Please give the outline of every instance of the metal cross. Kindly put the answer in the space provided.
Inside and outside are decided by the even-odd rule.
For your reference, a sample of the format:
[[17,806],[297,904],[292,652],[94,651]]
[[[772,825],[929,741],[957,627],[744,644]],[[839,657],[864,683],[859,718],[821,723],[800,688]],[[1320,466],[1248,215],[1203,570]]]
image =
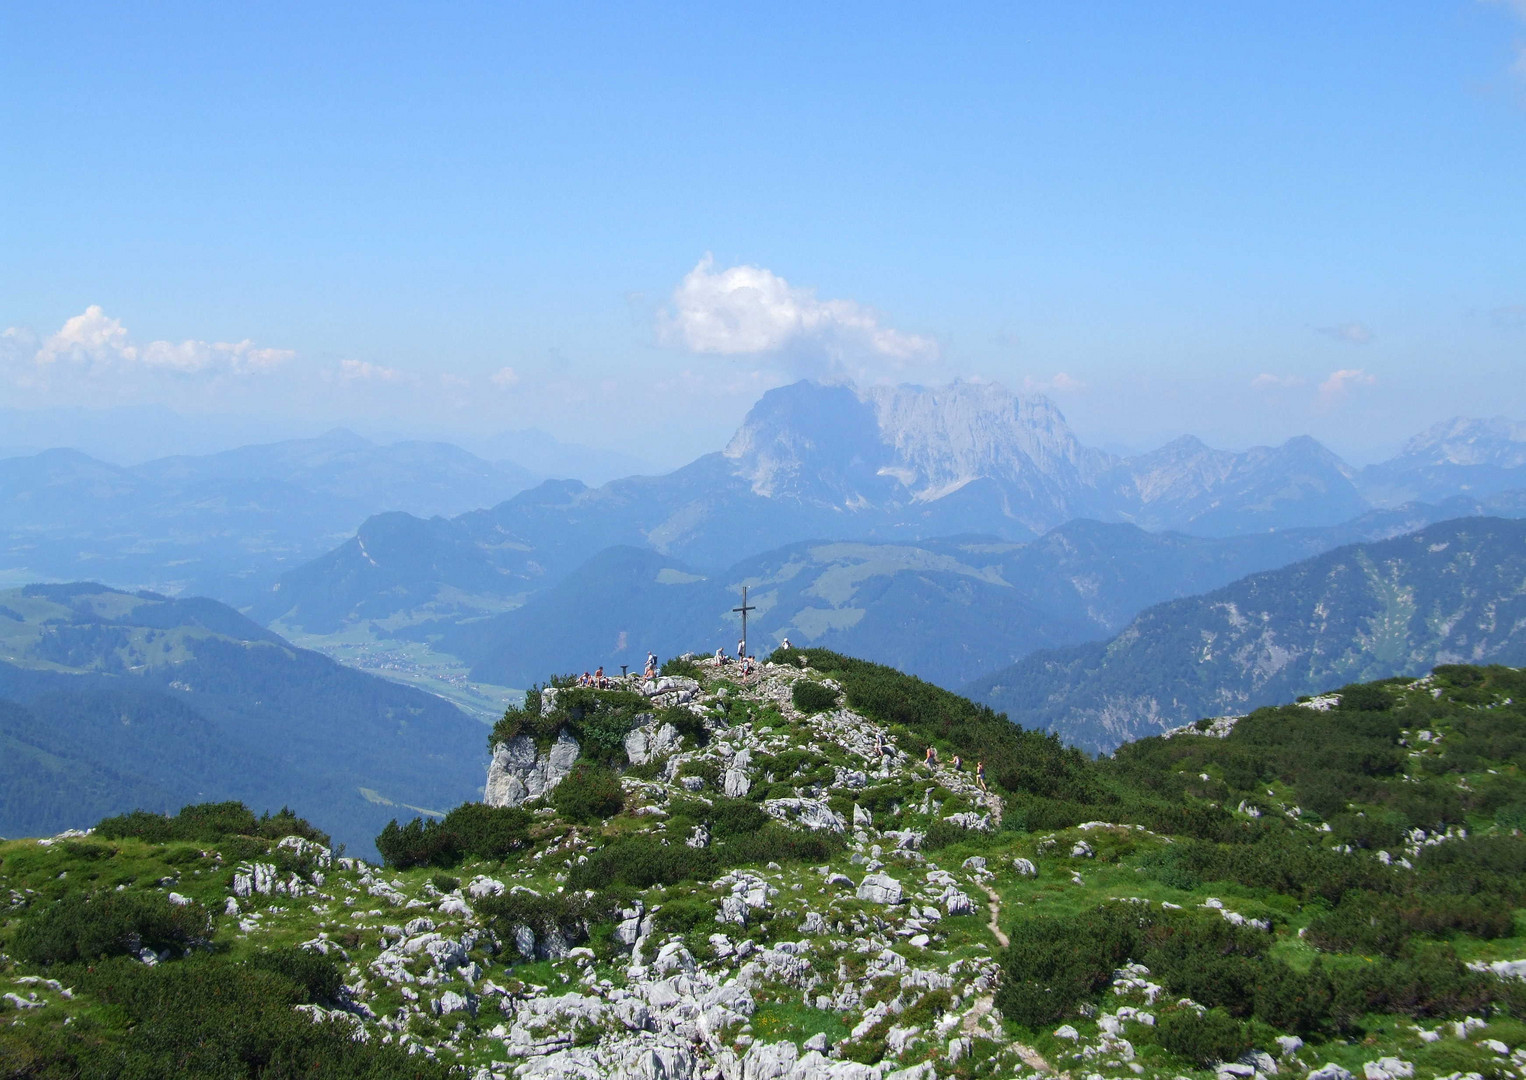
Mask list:
[[747,613],[752,610],[756,610],[755,606],[748,605],[747,598],[747,586],[744,585],[742,589],[743,594],[742,599],[742,606],[731,609],[734,612],[739,612],[742,617],[742,635],[741,635],[743,647],[742,654],[745,655],[747,636]]

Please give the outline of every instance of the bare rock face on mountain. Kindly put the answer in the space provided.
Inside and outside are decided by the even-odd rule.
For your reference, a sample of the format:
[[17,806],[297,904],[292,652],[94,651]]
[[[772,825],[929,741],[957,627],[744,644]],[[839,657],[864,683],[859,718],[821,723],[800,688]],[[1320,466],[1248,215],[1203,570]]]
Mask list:
[[1363,492],[1371,502],[1380,505],[1393,505],[1418,500],[1441,500],[1461,494],[1477,498],[1526,486],[1526,424],[1499,417],[1487,420],[1456,417],[1435,425],[1409,440],[1394,459],[1365,468],[1360,476]]
[[1042,396],[1014,394],[997,385],[957,381],[943,388],[819,386],[801,382],[767,393],[751,411],[723,453],[734,475],[746,482],[754,495],[859,513],[894,511],[935,503],[979,482],[990,514],[1036,530],[1092,508],[1091,497],[1097,479],[1114,463],[1109,455],[1081,446],[1054,405]]
[[487,806],[512,807],[551,791],[570,773],[580,751],[579,744],[563,730],[549,748],[540,752],[531,736],[521,735],[495,746],[492,760],[489,766],[483,801]]

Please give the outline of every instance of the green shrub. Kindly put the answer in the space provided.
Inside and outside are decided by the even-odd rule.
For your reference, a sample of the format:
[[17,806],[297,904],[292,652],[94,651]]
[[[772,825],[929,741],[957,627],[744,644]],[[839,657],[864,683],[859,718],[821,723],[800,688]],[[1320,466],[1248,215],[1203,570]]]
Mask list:
[[177,840],[215,842],[231,836],[251,836],[274,840],[294,835],[328,846],[331,838],[285,807],[273,815],[267,812],[258,817],[240,801],[186,805],[174,817],[140,810],[104,819],[95,826],[95,835],[105,839],[137,838],[153,843],[164,843]]
[[211,934],[211,921],[201,904],[174,905],[157,892],[116,891],[91,894],[73,893],[48,905],[29,909],[13,941],[17,957],[38,965],[92,961],[100,958],[134,953],[143,946],[154,950],[185,949]]
[[772,819],[760,808],[750,801],[719,796],[712,799],[712,805],[704,816],[713,839],[719,840],[754,834],[769,824]]
[[399,869],[430,865],[444,867],[455,865],[461,858],[461,852],[453,834],[446,831],[440,821],[434,819],[416,818],[401,826],[394,818],[375,839],[375,845],[387,866]]
[[377,1041],[357,1042],[348,1023],[315,1023],[292,1006],[316,1002],[332,980],[315,962],[289,955],[277,958],[258,954],[243,964],[208,955],[150,967],[123,957],[72,970],[68,977],[78,993],[107,1007],[107,1015],[120,1018],[121,1033],[110,1036],[88,1018],[74,1025],[13,1025],[0,1046],[0,1068],[17,1077],[89,1077],[93,1080],[135,1080],[146,1077],[193,1080],[209,1077],[329,1077],[374,1080],[443,1080],[452,1073],[449,1067]]
[[610,764],[625,764],[628,760],[624,747],[624,740],[631,730],[650,716],[648,700],[640,694],[621,690],[597,690],[586,686],[560,691],[552,717],[562,719],[580,744],[581,756]]
[[1070,1014],[1082,1000],[1093,996],[1111,981],[1113,971],[1135,953],[1144,918],[1137,910],[1118,905],[1105,905],[1069,918],[1028,918],[1013,925],[1004,963],[1004,975],[995,1000],[1006,1017],[1030,1027],[1046,1025]]
[[1321,961],[1317,960],[1307,972],[1300,972],[1283,963],[1264,964],[1254,992],[1254,1015],[1260,1020],[1282,1031],[1304,1036],[1320,1032],[1330,1026],[1332,998],[1332,988]]
[[530,828],[534,821],[533,814],[519,807],[492,807],[482,803],[473,802],[460,805],[448,813],[442,823],[444,830],[453,835],[455,844],[461,855],[497,860],[504,859],[528,846]]
[[1219,1062],[1233,1062],[1252,1048],[1251,1039],[1246,1025],[1236,1020],[1222,1009],[1210,1009],[1200,1015],[1190,1007],[1165,1011],[1158,1017],[1156,1038],[1163,1048],[1203,1068],[1208,1068]]
[[801,679],[794,683],[791,694],[791,700],[795,707],[804,713],[810,714],[825,711],[833,708],[837,705],[839,697],[838,693],[825,685],[808,679]]
[[664,661],[660,668],[660,675],[665,676],[692,678],[703,682],[703,672],[699,665],[691,659],[680,657],[673,657]]
[[455,892],[460,887],[461,883],[459,878],[442,874],[432,875],[431,884],[438,892],[447,894]]
[[618,777],[609,769],[591,762],[580,760],[573,767],[571,771],[551,792],[551,802],[559,814],[566,820],[578,823],[591,824],[607,819],[620,812],[624,805],[624,793]]
[[608,914],[610,906],[580,890],[542,895],[527,889],[514,889],[498,895],[481,898],[475,903],[479,915],[503,940],[512,940],[520,926],[528,927],[539,937],[555,932],[571,943],[587,939],[590,924]]
[[664,843],[655,837],[642,835],[613,841],[588,856],[587,862],[576,864],[569,873],[567,885],[569,889],[602,889],[612,885],[643,889],[658,885],[669,885],[688,880],[708,880],[720,874],[720,862],[714,847],[698,849],[679,843]]
[[672,726],[684,737],[697,747],[703,747],[709,744],[710,732],[704,725],[703,719],[690,709],[684,706],[669,706],[658,713],[655,721],[657,725],[668,724]]
[[715,918],[718,909],[714,901],[698,896],[687,896],[669,899],[662,904],[656,915],[656,921],[665,931],[685,934],[697,929],[707,928],[714,929]]
[[[508,708],[494,726],[488,737],[489,750],[522,735],[528,735],[540,745],[553,740],[563,721],[558,717],[543,717],[541,713],[543,685],[537,684],[527,690],[521,706]],[[558,681],[553,679],[553,685]]]
[[974,833],[968,829],[953,823],[942,820],[935,820],[927,829],[921,845],[924,851],[937,851],[954,844],[970,839]]
[[453,810],[442,820],[416,818],[401,827],[394,818],[377,837],[375,843],[387,866],[399,869],[421,866],[452,867],[468,856],[500,861],[529,845],[529,829],[535,819],[530,812],[518,807],[492,807],[479,803],[465,803]]
[[309,1002],[331,1002],[336,1000],[343,985],[342,973],[336,963],[327,956],[301,948],[286,947],[259,951],[243,963],[252,970],[268,971],[283,977],[301,988],[303,1000]]

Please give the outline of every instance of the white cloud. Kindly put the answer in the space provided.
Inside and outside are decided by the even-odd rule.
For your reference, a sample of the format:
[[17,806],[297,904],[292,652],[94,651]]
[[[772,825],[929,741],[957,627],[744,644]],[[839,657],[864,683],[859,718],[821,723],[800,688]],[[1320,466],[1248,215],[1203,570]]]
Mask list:
[[1056,392],[1079,392],[1087,389],[1087,384],[1083,381],[1075,378],[1062,371],[1056,373],[1048,379],[1035,379],[1031,377],[1025,377],[1023,385],[1026,391],[1043,393]]
[[1319,332],[1336,340],[1353,345],[1364,345],[1370,343],[1374,337],[1372,330],[1364,324],[1354,321],[1326,327],[1320,327]]
[[520,381],[520,376],[512,366],[505,366],[490,376],[490,382],[499,388],[508,389],[517,385]]
[[658,338],[696,353],[726,355],[775,355],[791,361],[794,366],[839,369],[845,365],[890,361],[897,366],[935,361],[939,355],[935,340],[885,326],[876,312],[852,300],[820,300],[810,288],[794,286],[766,268],[742,265],[716,271],[712,255],[706,254],[673,291],[671,309],[658,315]]
[[1334,372],[1319,385],[1319,402],[1326,407],[1333,406],[1343,400],[1353,388],[1376,385],[1377,378],[1361,369],[1342,369]]
[[1291,375],[1278,375],[1267,373],[1260,373],[1251,382],[1252,388],[1259,391],[1266,391],[1282,389],[1289,389],[1304,385],[1305,381],[1302,377]]
[[402,378],[402,373],[398,370],[369,362],[351,359],[342,359],[340,363],[340,375],[347,380],[375,382],[395,382]]
[[250,373],[273,368],[296,355],[289,350],[258,347],[248,340],[234,343],[191,340],[176,342],[161,340],[135,345],[121,321],[106,315],[100,305],[91,305],[81,314],[68,319],[60,330],[46,339],[33,357],[39,366],[69,365],[92,370],[141,368],[185,374],[208,372]]

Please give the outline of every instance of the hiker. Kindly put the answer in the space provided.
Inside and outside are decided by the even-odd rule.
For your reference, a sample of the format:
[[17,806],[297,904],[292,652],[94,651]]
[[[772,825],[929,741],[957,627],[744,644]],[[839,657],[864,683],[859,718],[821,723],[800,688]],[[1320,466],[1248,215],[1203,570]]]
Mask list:
[[935,748],[930,744],[926,749],[924,760],[925,765],[931,770],[936,768],[938,764],[937,754]]
[[743,663],[742,674],[744,677],[752,675],[752,658],[749,656],[744,659]]
[[644,670],[644,679],[648,681],[655,679],[656,675],[656,668],[654,660],[650,656]]
[[792,646],[787,636],[781,641],[779,648],[782,650],[790,650]]
[[602,689],[606,689],[608,684],[604,674],[604,670],[601,664],[596,670],[594,677],[596,687]]
[[714,662],[717,667],[723,666],[729,661],[725,654],[723,648],[718,647],[715,654]]
[[977,762],[975,777],[982,791],[986,791],[985,769],[983,761]]
[[879,757],[883,757],[887,756],[888,751],[884,740],[884,736],[882,732],[876,732],[875,741],[875,747],[876,753]]
[[962,772],[963,765],[961,756],[956,753],[951,760],[951,767],[957,772]]
[[737,657],[739,660],[745,657],[746,653],[746,644],[745,639],[739,639],[737,646]]
[[591,675],[586,669],[579,679],[579,685],[586,687],[591,685]]
[[646,667],[648,671],[655,671],[657,667],[658,656],[653,652],[649,651],[646,661]]

